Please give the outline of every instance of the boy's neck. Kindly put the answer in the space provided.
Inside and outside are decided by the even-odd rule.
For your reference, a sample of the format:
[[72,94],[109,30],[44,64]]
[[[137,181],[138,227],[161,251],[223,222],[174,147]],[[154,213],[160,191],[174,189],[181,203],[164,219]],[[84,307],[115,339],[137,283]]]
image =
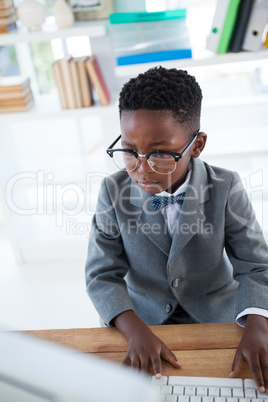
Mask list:
[[192,161],[190,161],[188,165],[187,171],[186,172],[182,179],[174,185],[171,185],[167,190],[166,188],[165,192],[172,194],[176,192],[185,182],[187,179],[187,182],[190,177],[190,173],[192,169]]

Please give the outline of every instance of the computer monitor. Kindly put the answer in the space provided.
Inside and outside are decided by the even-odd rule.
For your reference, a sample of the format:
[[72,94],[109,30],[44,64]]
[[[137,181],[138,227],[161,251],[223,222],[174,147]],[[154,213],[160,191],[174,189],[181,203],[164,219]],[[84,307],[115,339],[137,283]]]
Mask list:
[[163,399],[151,383],[150,379],[146,376],[112,362],[75,351],[69,348],[17,332],[0,331],[0,402],[45,402],[50,401],[81,402],[159,402]]

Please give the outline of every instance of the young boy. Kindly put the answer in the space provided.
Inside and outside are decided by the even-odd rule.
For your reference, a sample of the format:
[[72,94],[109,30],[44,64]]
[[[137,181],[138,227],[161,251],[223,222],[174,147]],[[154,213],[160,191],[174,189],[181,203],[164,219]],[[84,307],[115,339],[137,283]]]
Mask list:
[[247,360],[260,391],[268,391],[268,249],[246,193],[236,173],[206,164],[198,158],[205,146],[207,137],[205,133],[199,131],[202,94],[197,81],[185,71],[159,67],[150,70],[125,84],[120,94],[119,105],[121,128],[121,136],[117,138],[107,151],[121,171],[103,180],[89,243],[86,270],[87,291],[96,308],[106,325],[115,325],[128,339],[128,351],[123,363],[148,372],[152,369],[157,378],[161,376],[161,357],[175,367],[181,367],[175,356],[151,331],[147,325],[186,323],[238,322],[244,328],[243,336],[234,360],[230,377],[238,376],[242,360]]

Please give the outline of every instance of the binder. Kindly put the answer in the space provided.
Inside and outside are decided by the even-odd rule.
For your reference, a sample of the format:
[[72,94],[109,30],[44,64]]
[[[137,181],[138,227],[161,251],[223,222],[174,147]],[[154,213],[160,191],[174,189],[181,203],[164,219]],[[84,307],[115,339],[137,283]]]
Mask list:
[[186,9],[178,9],[174,10],[170,10],[158,12],[151,12],[117,13],[111,13],[109,19],[111,24],[132,23],[143,22],[156,21],[176,19],[181,18],[185,19],[187,14]]
[[237,16],[238,11],[241,0],[230,0],[227,12],[219,42],[217,50],[217,54],[218,53],[222,54],[227,52],[234,27]]
[[211,30],[207,38],[207,42],[206,46],[208,50],[210,50],[214,52],[217,52],[219,42],[227,12],[229,4],[229,0],[218,0],[216,7],[215,13],[213,18]]
[[131,55],[127,56],[122,56],[117,58],[117,65],[120,66],[128,65],[133,64],[139,64],[143,63],[158,62],[172,60],[185,59],[190,58],[192,57],[192,53],[191,49],[177,49],[175,50],[163,51]]
[[254,3],[247,27],[246,32],[242,46],[243,50],[256,51],[261,48],[262,41],[262,37],[264,33],[265,27],[268,20],[268,0],[255,0]]
[[238,52],[242,50],[242,47],[244,38],[246,31],[247,26],[253,6],[254,1],[252,0],[241,0],[235,25],[231,38],[229,48],[228,50],[231,52]]
[[263,45],[268,48],[268,31],[266,34],[265,40]]

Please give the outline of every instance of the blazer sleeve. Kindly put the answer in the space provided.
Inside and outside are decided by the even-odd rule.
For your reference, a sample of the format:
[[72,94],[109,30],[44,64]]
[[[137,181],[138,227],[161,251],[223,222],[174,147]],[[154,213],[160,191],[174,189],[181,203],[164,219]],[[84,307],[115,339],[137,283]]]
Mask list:
[[250,201],[242,182],[238,174],[234,173],[226,206],[225,237],[225,248],[228,256],[232,264],[234,277],[239,283],[239,289],[236,310],[237,314],[249,307],[256,307],[268,309],[268,248],[261,229]]
[[106,183],[106,178],[102,183],[97,204],[97,209],[92,221],[92,226],[89,238],[88,251],[85,270],[86,282],[86,290],[96,309],[106,325],[112,325],[111,322],[114,317],[127,310],[135,310],[132,301],[128,294],[124,277],[129,269],[128,261],[124,249],[124,247],[120,233],[120,228],[116,218],[116,213]]

